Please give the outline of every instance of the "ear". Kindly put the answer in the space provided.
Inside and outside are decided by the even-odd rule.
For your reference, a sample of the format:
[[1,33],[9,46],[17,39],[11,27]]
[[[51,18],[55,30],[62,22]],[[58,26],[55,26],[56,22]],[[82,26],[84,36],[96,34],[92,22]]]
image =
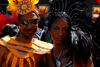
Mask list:
[[17,18],[16,22],[18,25],[19,26],[20,26],[19,21]]

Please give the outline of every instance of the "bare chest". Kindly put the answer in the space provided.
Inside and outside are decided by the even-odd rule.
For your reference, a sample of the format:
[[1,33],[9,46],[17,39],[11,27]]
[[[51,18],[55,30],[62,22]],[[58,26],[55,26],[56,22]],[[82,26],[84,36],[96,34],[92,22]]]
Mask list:
[[[8,56],[9,52],[8,52],[6,53],[5,53],[2,59],[2,63],[1,67],[7,67],[5,66],[10,67],[12,66],[17,67],[21,66],[26,67],[34,67],[35,63],[34,65],[35,59],[34,61],[32,57],[24,58],[18,58],[17,56],[17,58],[12,54],[10,58],[9,57],[9,61],[8,58]],[[8,60],[8,62],[6,61]]]

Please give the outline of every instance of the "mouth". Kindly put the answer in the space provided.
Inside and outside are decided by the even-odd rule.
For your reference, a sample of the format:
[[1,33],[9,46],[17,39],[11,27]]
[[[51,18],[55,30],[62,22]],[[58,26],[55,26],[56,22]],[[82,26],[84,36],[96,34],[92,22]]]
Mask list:
[[32,33],[34,31],[27,31],[28,33]]
[[32,33],[36,31],[34,30],[26,30],[26,32],[31,34]]
[[63,41],[63,38],[56,38],[57,40],[62,41]]

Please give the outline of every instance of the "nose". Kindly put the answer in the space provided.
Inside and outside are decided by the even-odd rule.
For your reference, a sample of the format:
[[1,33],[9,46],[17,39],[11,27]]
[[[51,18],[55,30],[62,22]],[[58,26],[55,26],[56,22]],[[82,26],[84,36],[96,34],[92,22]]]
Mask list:
[[62,36],[63,34],[62,30],[61,32],[60,30],[58,33],[59,36]]
[[33,25],[29,23],[27,26],[28,29],[30,29],[34,26]]

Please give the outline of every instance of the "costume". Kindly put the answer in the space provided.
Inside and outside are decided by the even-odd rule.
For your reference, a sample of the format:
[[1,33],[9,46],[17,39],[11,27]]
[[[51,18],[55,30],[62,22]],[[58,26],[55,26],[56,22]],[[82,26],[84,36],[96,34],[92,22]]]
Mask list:
[[24,61],[25,58],[28,62],[30,66],[31,67],[35,67],[30,65],[32,65],[30,59],[29,60],[30,56],[34,62],[34,53],[39,54],[44,54],[48,52],[49,50],[53,48],[53,47],[54,46],[49,43],[45,43],[47,42],[40,41],[36,39],[33,40],[35,41],[31,41],[33,42],[29,44],[18,42],[13,39],[8,35],[0,39],[0,44],[3,46],[8,47],[6,48],[10,51],[7,57],[6,64],[7,66],[11,56],[14,55],[14,57],[11,67],[15,67],[18,59],[19,57],[20,61],[19,67],[23,67]]
[[[23,66],[24,64],[24,60],[26,59],[30,67],[35,67],[36,62],[35,64],[34,54],[44,54],[51,50],[53,47],[54,46],[49,43],[45,43],[47,42],[40,41],[36,39],[32,39],[31,43],[22,43],[15,40],[9,36],[8,35],[0,39],[0,45],[4,46],[5,47],[10,51],[7,56],[6,62],[6,66],[10,66],[8,64],[10,60],[10,59],[12,56],[13,55],[14,57],[12,62],[11,67],[16,67],[17,61],[19,58],[19,67],[25,67]],[[36,4],[40,1],[38,0],[8,0],[9,4],[7,8],[8,11],[16,11],[17,17],[20,13],[20,15],[24,15],[30,13],[28,12],[34,11],[34,12],[37,16],[38,18],[38,10],[36,6],[34,5]],[[34,63],[34,66],[31,65]]]

